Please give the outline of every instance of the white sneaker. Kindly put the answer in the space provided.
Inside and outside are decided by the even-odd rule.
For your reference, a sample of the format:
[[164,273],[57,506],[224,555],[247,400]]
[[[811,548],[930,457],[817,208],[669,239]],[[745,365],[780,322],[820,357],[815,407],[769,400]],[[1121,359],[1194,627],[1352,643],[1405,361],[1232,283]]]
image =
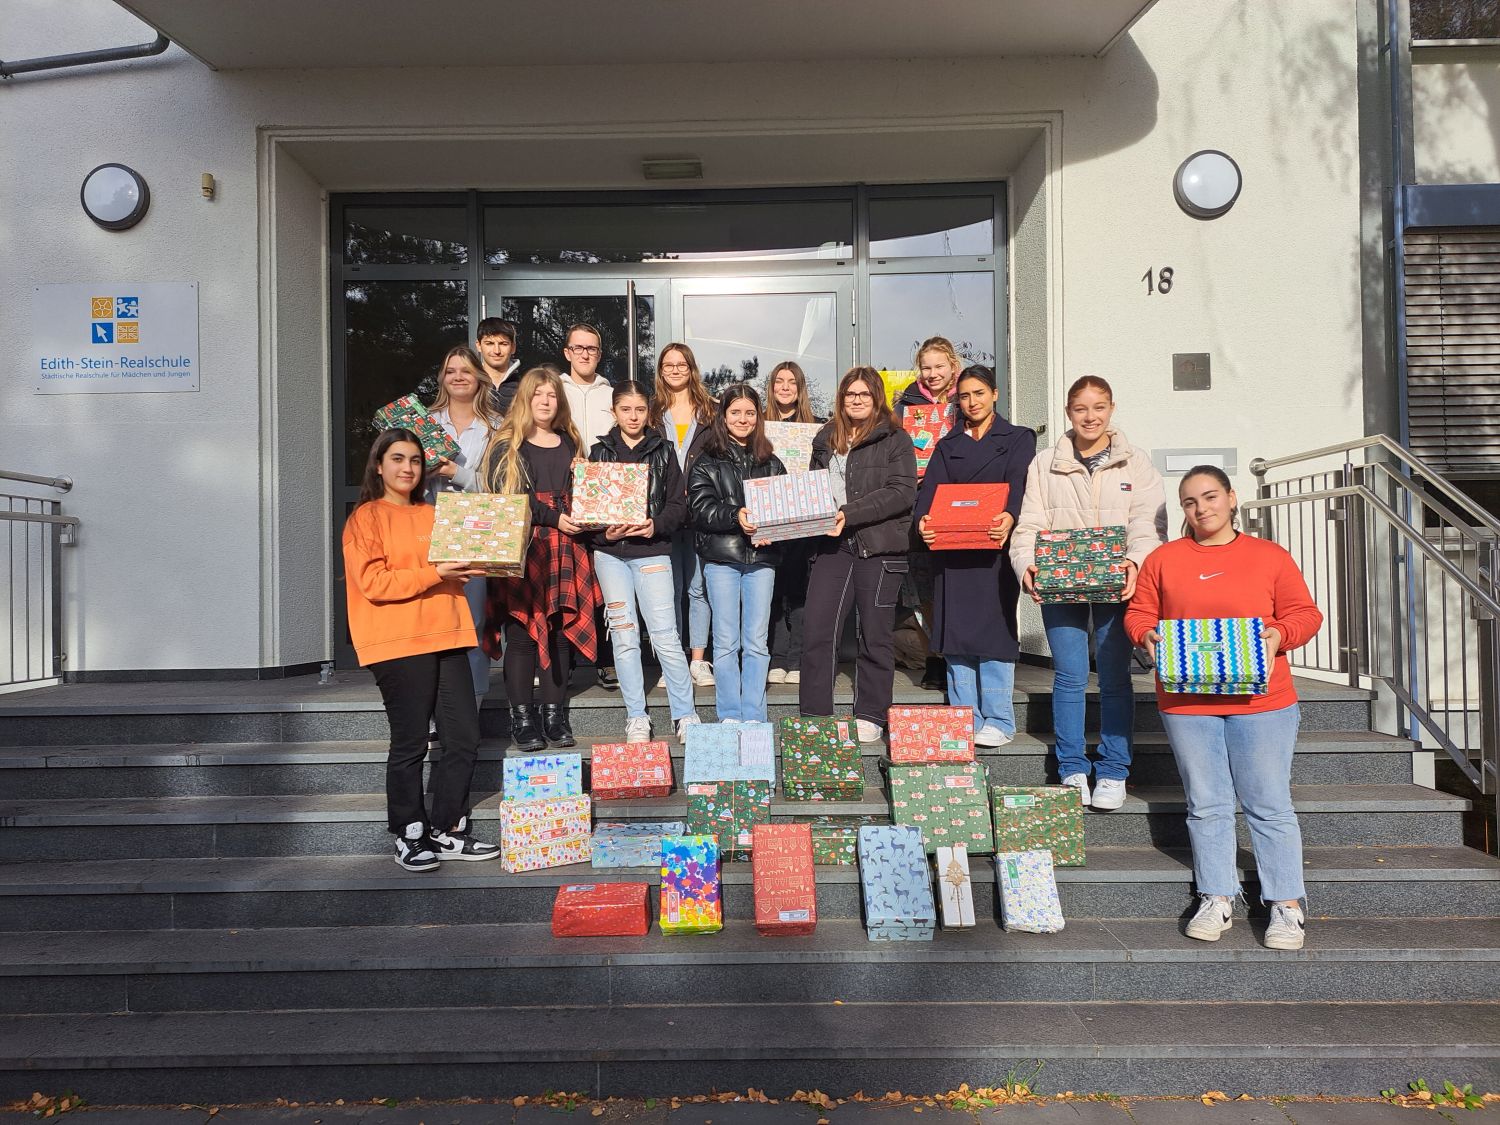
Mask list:
[[1013,735],[1006,732],[997,727],[986,725],[979,730],[974,736],[975,747],[994,748],[1005,745],[1013,741]]
[[856,720],[857,733],[859,742],[868,744],[880,742],[883,734],[881,727],[876,723],[861,719]]
[[1115,810],[1121,807],[1127,794],[1124,779],[1101,778],[1096,780],[1091,799],[1091,804],[1094,809]]
[[626,743],[643,743],[650,742],[652,738],[652,725],[649,716],[639,716],[626,719]]
[[786,682],[788,674],[785,669],[777,668],[771,668],[768,673],[767,679],[769,683],[781,684]]
[[785,672],[784,682],[788,684],[800,684],[800,670],[792,669]]
[[1198,910],[1186,926],[1186,934],[1191,938],[1204,941],[1218,941],[1221,935],[1232,927],[1232,903],[1226,898],[1204,895]]
[[1303,948],[1305,937],[1305,916],[1300,906],[1287,906],[1276,902],[1272,906],[1271,919],[1265,934],[1264,943],[1267,948],[1281,950],[1297,950]]
[[1081,804],[1085,807],[1089,807],[1091,803],[1091,794],[1087,776],[1082,773],[1074,773],[1061,779],[1061,785],[1078,788],[1080,794]]
[[675,727],[676,738],[681,742],[685,742],[687,729],[692,726],[701,724],[701,718],[696,714],[690,714],[677,721]]
[[704,660],[693,660],[690,665],[690,677],[695,686],[705,687],[714,686],[715,682],[711,664]]
[[402,835],[396,838],[394,860],[402,868],[412,871],[423,871],[436,869],[440,863],[435,846],[429,837],[425,825],[419,822],[414,822],[405,826]]

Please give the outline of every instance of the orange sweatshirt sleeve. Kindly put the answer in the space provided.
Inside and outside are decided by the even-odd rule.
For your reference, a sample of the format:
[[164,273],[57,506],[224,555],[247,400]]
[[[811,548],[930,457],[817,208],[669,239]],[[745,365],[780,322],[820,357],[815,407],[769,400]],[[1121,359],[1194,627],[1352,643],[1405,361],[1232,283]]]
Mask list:
[[1324,621],[1324,615],[1312,598],[1304,577],[1289,554],[1283,552],[1274,579],[1274,615],[1265,623],[1268,628],[1275,628],[1281,636],[1279,651],[1288,651],[1305,645],[1316,635]]
[[356,517],[346,525],[343,537],[343,547],[346,581],[352,583],[368,601],[375,604],[407,601],[420,595],[443,581],[435,566],[427,564],[415,569],[397,569],[389,566],[383,542],[365,525],[365,521]]

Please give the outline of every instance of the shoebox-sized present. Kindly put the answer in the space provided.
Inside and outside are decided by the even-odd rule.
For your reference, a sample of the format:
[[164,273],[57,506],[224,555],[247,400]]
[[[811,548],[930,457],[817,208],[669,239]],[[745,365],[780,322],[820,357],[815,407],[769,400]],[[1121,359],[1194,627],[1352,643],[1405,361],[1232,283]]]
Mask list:
[[944,929],[969,928],[976,924],[972,882],[967,849],[961,845],[953,847],[939,847],[935,854],[938,895],[941,912],[941,921]]
[[891,760],[898,763],[963,762],[974,760],[974,718],[972,709],[965,707],[931,706],[892,706],[887,713],[889,752]]
[[648,517],[649,466],[637,463],[591,463],[574,464],[570,515],[573,520],[581,525],[595,527],[644,524]]
[[628,868],[657,868],[661,862],[663,837],[683,835],[685,826],[683,822],[600,822],[595,824],[591,841],[591,865],[597,869]]
[[373,417],[374,426],[381,431],[397,428],[410,428],[409,422],[413,419],[428,416],[427,409],[416,394],[409,394],[399,398],[376,411]]
[[663,934],[695,934],[716,932],[723,928],[718,845],[713,835],[679,835],[664,837],[662,842],[659,923]]
[[590,830],[591,806],[587,795],[524,801],[502,801],[500,805],[501,852],[502,867],[509,872],[519,872],[588,862],[591,854]]
[[809,472],[746,480],[744,484],[745,504],[750,522],[756,527],[753,539],[772,542],[827,534],[835,525],[838,508],[834,500],[830,473],[826,469]]
[[920,833],[916,828],[901,825],[867,826],[859,828],[858,847],[859,870],[867,936],[871,941],[930,941],[933,937],[936,919],[931,875]]
[[1054,933],[1061,931],[1065,925],[1056,883],[1051,852],[1044,849],[1018,852],[1001,852],[994,856],[1003,927],[1007,932]]
[[902,419],[903,428],[910,435],[916,455],[917,475],[919,479],[923,476],[934,454],[937,442],[951,430],[954,410],[949,406],[932,404],[928,405],[910,405],[904,408]]
[[766,421],[764,425],[764,431],[776,455],[782,462],[789,474],[808,472],[810,468],[813,442],[823,425],[813,423]]
[[520,577],[524,572],[525,556],[530,541],[531,515],[529,498],[524,495],[442,492],[436,495],[433,529],[427,557],[432,562],[458,561],[483,570],[487,575]]
[[583,794],[581,754],[567,754],[509,757],[503,760],[502,801],[508,803],[577,796]]
[[858,744],[854,738],[855,721],[851,718],[789,716],[780,720],[780,731],[783,797],[790,801],[858,801],[863,798],[864,786],[863,764]]
[[776,824],[764,823],[753,827],[752,873],[755,910],[755,927],[760,933],[772,936],[808,934],[814,931],[817,919],[816,902],[816,886],[810,829],[808,825],[787,823]]
[[409,429],[418,438],[424,453],[424,462],[430,470],[440,459],[454,460],[462,453],[457,443],[429,413],[415,394],[409,394],[400,398],[376,411],[373,422],[380,431],[399,428]]
[[668,796],[672,790],[673,774],[668,744],[660,741],[641,743],[596,744],[591,752],[590,791],[595,801]]
[[855,865],[857,861],[858,830],[865,825],[885,824],[889,822],[873,816],[851,816],[792,817],[792,823],[806,823],[811,831],[813,855],[815,865]]
[[1222,695],[1257,695],[1266,694],[1272,663],[1267,657],[1262,617],[1248,618],[1170,619],[1160,621],[1157,630],[1163,641],[1156,646],[1156,671],[1164,691],[1176,693]]
[[896,825],[909,825],[920,829],[927,852],[934,852],[937,847],[963,844],[971,855],[993,853],[994,844],[989,797],[983,764],[976,762],[926,765],[890,765],[889,772],[892,818]]
[[753,849],[753,826],[770,821],[771,783],[758,781],[695,782],[686,786],[688,800],[686,830],[689,835],[714,835],[718,842],[719,856],[725,861],[746,859]]
[[769,778],[774,782],[776,763],[775,732],[770,722],[752,722],[739,723],[740,739],[740,765],[753,773],[755,779]]
[[1071,786],[994,786],[991,792],[996,844],[996,851],[1022,851],[1049,850],[1057,866],[1085,866],[1085,839],[1083,821],[1083,807],[1079,790]]
[[998,550],[996,543],[988,535],[995,518],[1004,512],[1009,499],[1009,485],[1004,483],[980,483],[976,484],[942,484],[937,487],[929,512],[928,528],[936,533],[931,550],[958,550],[963,549]]
[[763,746],[753,736],[747,751],[741,734],[747,724],[699,723],[687,727],[685,738],[683,784],[733,780],[774,782],[775,773],[774,750],[768,761]]
[[1119,601],[1128,577],[1126,530],[1122,525],[1045,531],[1038,533],[1035,546],[1036,586],[1043,604],[1058,604]]
[[649,902],[649,886],[646,882],[569,884],[560,887],[554,903],[552,918],[552,934],[561,937],[602,936],[643,936],[649,932],[651,921]]

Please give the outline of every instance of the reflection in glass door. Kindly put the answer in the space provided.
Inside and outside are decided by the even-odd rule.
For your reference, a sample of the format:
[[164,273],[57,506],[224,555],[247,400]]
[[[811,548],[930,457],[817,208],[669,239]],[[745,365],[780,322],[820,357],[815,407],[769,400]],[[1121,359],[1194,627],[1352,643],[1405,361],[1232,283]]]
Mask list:
[[603,352],[599,370],[608,381],[619,382],[629,377],[631,348],[636,352],[636,377],[650,388],[653,383],[659,294],[664,282],[634,283],[634,321],[628,316],[627,281],[540,281],[488,282],[483,286],[482,315],[504,317],[518,326],[518,353],[523,369],[548,361],[566,371],[568,364],[562,352],[568,327],[577,323],[590,323],[601,331]]

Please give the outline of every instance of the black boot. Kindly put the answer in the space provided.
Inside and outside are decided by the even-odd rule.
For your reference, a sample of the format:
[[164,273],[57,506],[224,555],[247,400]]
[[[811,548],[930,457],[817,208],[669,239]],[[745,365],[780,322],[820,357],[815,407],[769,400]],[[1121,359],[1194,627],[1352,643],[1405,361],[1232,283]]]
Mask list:
[[947,670],[946,661],[941,657],[928,656],[923,677],[920,685],[923,689],[933,691],[945,691],[947,686]]
[[545,748],[547,744],[538,722],[537,710],[534,705],[510,706],[511,735],[514,745],[518,750],[529,751]]
[[564,704],[543,704],[541,708],[543,732],[548,742],[557,747],[571,747],[577,744],[569,723],[568,706]]

